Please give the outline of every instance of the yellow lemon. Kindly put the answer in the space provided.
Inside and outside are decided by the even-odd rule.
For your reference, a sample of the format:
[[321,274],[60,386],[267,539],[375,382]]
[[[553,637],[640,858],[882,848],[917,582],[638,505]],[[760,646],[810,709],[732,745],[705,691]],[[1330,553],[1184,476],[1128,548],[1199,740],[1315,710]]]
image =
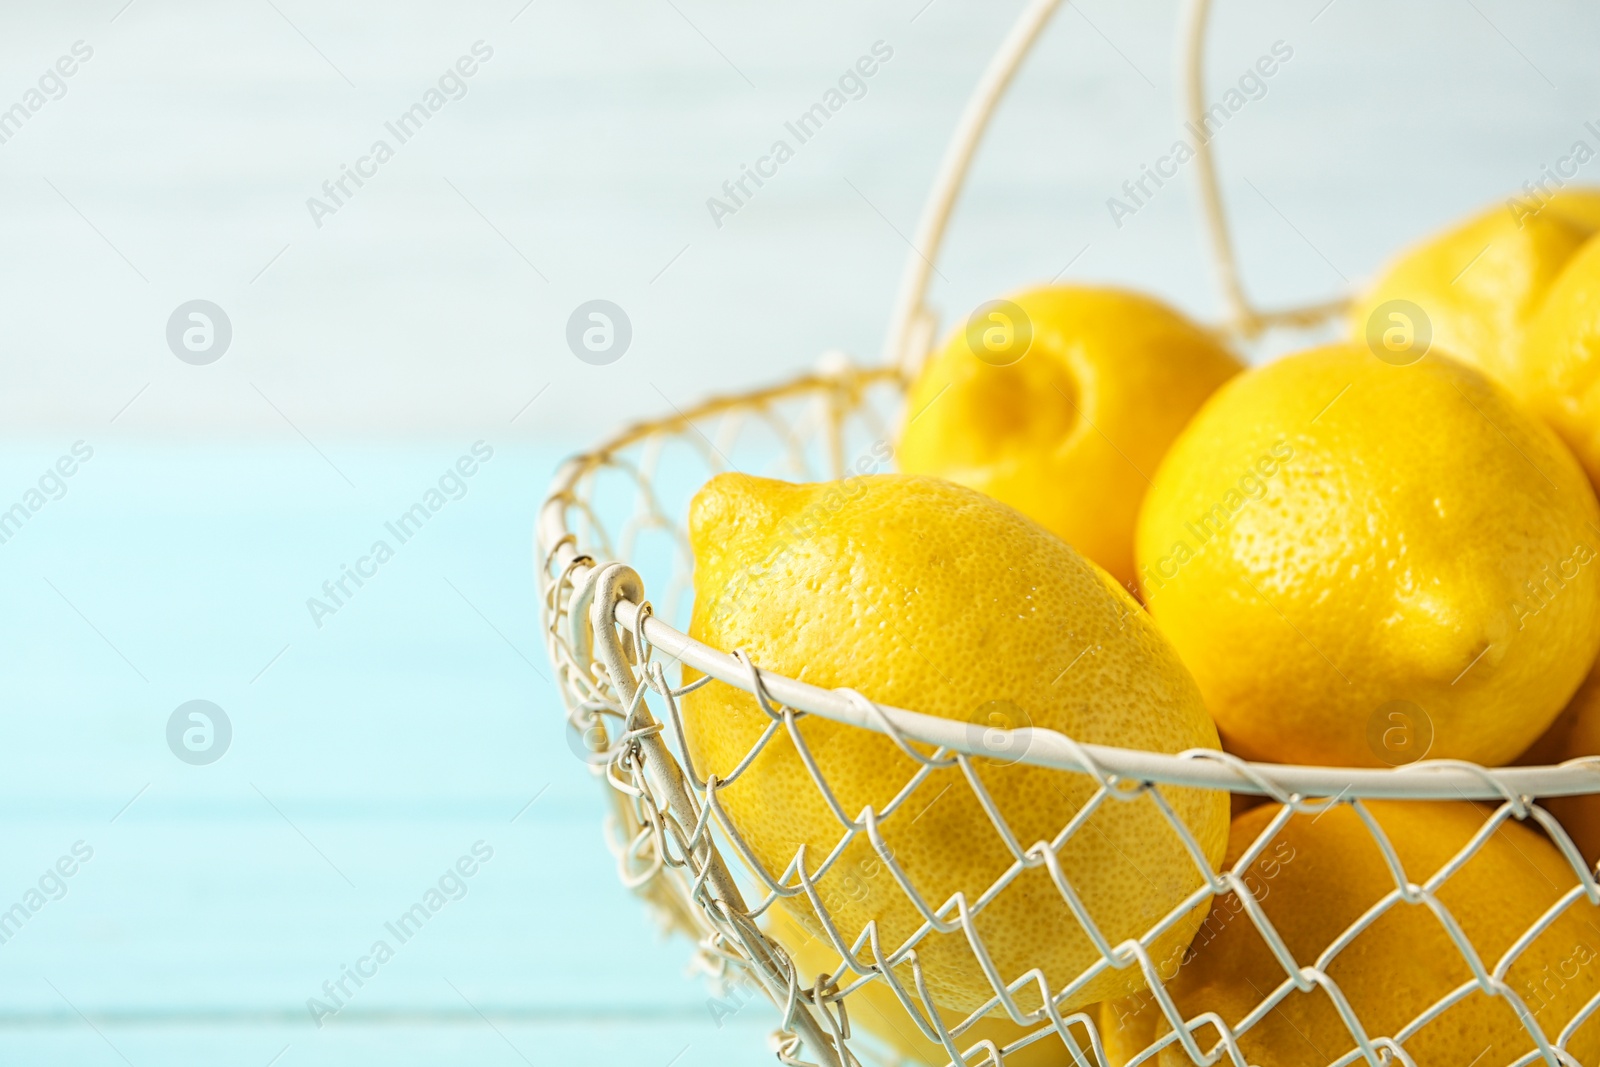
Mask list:
[[[940,1042],[926,1038],[889,986],[879,978],[848,995],[847,1012],[852,1032],[867,1031],[903,1058],[932,1067],[942,1067],[953,1060]],[[787,912],[772,908],[769,934],[786,947],[797,967],[802,987],[810,988],[819,974],[830,974],[844,987],[859,977],[844,968],[839,954],[828,944],[806,932]],[[1044,1023],[1020,1027],[1008,1018],[982,1018],[953,1038],[958,1050],[965,1054],[987,1040],[1000,1049],[1039,1030]],[[1005,1056],[1006,1067],[1069,1067],[1074,1063],[1069,1049],[1059,1038],[1051,1034]],[[966,1016],[946,1011],[939,1013],[947,1032],[962,1023]],[[927,1010],[913,987],[906,990],[923,1015]],[[1081,1048],[1087,1048],[1086,1036],[1079,1025],[1074,1034]],[[976,1054],[968,1057],[975,1064],[981,1057]]]
[[1475,365],[1521,396],[1523,337],[1550,289],[1569,261],[1600,225],[1600,190],[1574,189],[1556,193],[1542,204],[1513,201],[1491,208],[1402,253],[1352,307],[1350,320],[1353,338],[1386,358],[1401,360],[1431,347]]
[[[1516,762],[1526,765],[1556,764],[1583,757],[1600,757],[1600,664],[1589,674],[1555,722],[1538,742]],[[1554,797],[1538,801],[1560,821],[1591,868],[1600,860],[1600,795],[1589,794],[1569,797]]]
[[[1318,815],[1294,815],[1242,876],[1297,966],[1313,968],[1350,926],[1396,889],[1396,879],[1366,824],[1352,806],[1340,805]],[[1399,900],[1337,952],[1323,969],[1370,1039],[1393,1037],[1446,996],[1475,980],[1466,958],[1429,905]],[[1576,874],[1544,837],[1524,825],[1511,821],[1500,826],[1434,894],[1490,973],[1506,953],[1577,881]],[[1212,1011],[1234,1029],[1286,980],[1287,972],[1236,894],[1219,896],[1168,990],[1186,1021]],[[1600,910],[1580,897],[1511,961],[1503,979],[1552,1043],[1600,986]],[[1505,1067],[1536,1048],[1509,999],[1473,989],[1401,1043],[1416,1067]],[[1258,1067],[1324,1067],[1358,1048],[1328,988],[1314,985],[1308,993],[1293,989],[1239,1039],[1245,1058]],[[1392,846],[1410,883],[1421,886],[1444,868],[1484,825],[1489,812],[1471,803],[1371,802],[1366,805]],[[1101,1008],[1114,1067],[1172,1029],[1148,991]],[[1272,804],[1237,818],[1230,839],[1228,863],[1233,864],[1282,810]],[[1592,1064],[1600,1057],[1600,1023],[1591,1018],[1565,1045],[1574,1063]],[[1158,1067],[1190,1067],[1190,1056],[1174,1043],[1159,1053]],[[1206,1023],[1194,1035],[1203,1051],[1221,1037],[1215,1024]]]
[[1556,191],[1540,199],[1515,199],[1506,205],[1515,217],[1526,218],[1547,208],[1577,224],[1592,230],[1600,230],[1600,188],[1580,186]]
[[1539,311],[1528,330],[1521,354],[1517,391],[1527,404],[1550,424],[1574,451],[1594,484],[1600,485],[1600,241],[1591,240],[1572,258],[1550,288]]
[[1146,499],[1137,536],[1142,581],[1150,609],[1193,673],[1227,743],[1245,757],[1320,764],[1396,765],[1427,756],[1501,764],[1523,751],[1558,715],[1600,648],[1600,508],[1581,469],[1557,437],[1475,369],[1436,354],[1408,366],[1392,366],[1355,346],[1332,346],[1291,356],[1241,376],[1219,391],[1172,446]]
[[900,470],[942,477],[984,492],[1032,517],[1127,585],[1133,580],[1133,528],[1149,479],[1169,444],[1204,400],[1242,367],[1216,339],[1173,309],[1144,295],[1115,289],[1063,286],[1036,289],[982,307],[927,365],[910,391],[897,454]]
[[[926,476],[880,475],[809,486],[725,473],[706,483],[691,505],[690,538],[696,562],[691,635],[719,649],[743,651],[760,667],[820,686],[852,688],[876,701],[966,723],[972,745],[993,747],[971,766],[1020,849],[1053,842],[1098,790],[1090,777],[1027,766],[995,726],[1048,728],[1075,739],[1169,753],[1216,744],[1216,734],[1192,679],[1138,604],[1105,573],[1025,516],[975,491]],[[755,857],[774,876],[803,869],[847,943],[872,926],[885,953],[895,951],[925,924],[899,878],[951,922],[1007,876],[1016,859],[959,767],[927,771],[882,734],[808,715],[795,728],[845,817],[877,823],[882,852],[859,832],[829,861],[847,834],[787,731],[780,729],[718,797]],[[1056,851],[1061,872],[1111,945],[1146,932],[1202,883],[1202,873],[1149,795],[1125,802],[1106,795]],[[968,921],[1004,983],[1037,968],[1058,992],[1101,960],[1045,866],[1017,870]],[[714,681],[684,698],[686,736],[697,773],[730,776],[773,722],[749,694]],[[963,929],[921,937],[914,951],[939,1008],[960,1015],[982,1009],[993,992]],[[1164,795],[1210,859],[1226,847],[1227,797],[1215,792],[1164,788]],[[1086,975],[1067,1006],[1090,1004],[1138,986],[1137,967]],[[1150,950],[1166,958],[1182,950],[1201,915],[1183,915]],[[804,895],[784,901],[810,935],[821,934],[818,916]],[[1031,983],[1018,997],[1031,1012],[1040,1002]],[[910,964],[897,968],[903,982],[913,982]]]

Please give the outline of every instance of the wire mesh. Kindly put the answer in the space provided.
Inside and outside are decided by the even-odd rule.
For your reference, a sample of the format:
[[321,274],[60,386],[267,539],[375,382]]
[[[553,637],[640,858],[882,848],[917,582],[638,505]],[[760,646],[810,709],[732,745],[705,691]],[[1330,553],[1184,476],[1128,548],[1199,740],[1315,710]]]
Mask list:
[[[807,716],[828,712],[774,696],[786,682],[738,655],[710,661],[649,605],[637,571],[612,559],[645,559],[644,538],[660,539],[651,578],[680,602],[692,568],[683,527],[689,497],[707,475],[735,466],[806,479],[837,477],[884,436],[901,388],[893,371],[843,369],[629,430],[607,448],[569,463],[543,516],[539,557],[546,637],[571,725],[615,799],[611,837],[621,876],[671,925],[696,939],[698,966],[724,985],[763,988],[783,1014],[773,1050],[785,1064],[856,1065],[875,1045],[849,1019],[876,986],[877,1005],[898,1004],[911,1043],[938,1050],[949,1065],[1005,1064],[1050,1047],[1065,1064],[1252,1064],[1252,1042],[1301,998],[1322,997],[1339,1019],[1345,1045],[1320,1049],[1327,1064],[1418,1064],[1406,1047],[1462,1010],[1513,1012],[1527,1043],[1490,1064],[1593,1065],[1600,969],[1565,978],[1559,1005],[1515,970],[1532,945],[1582,919],[1586,947],[1600,948],[1600,886],[1563,828],[1533,799],[1538,796],[1600,791],[1595,761],[1558,768],[1485,769],[1458,763],[1363,772],[1248,764],[1222,752],[1186,753],[1145,774],[1138,757],[1031,730],[1020,761],[1037,764],[1053,743],[1076,754],[1050,772],[1090,779],[1088,798],[1048,839],[1020,840],[985,785],[984,748],[937,736],[917,717],[848,692],[856,727],[893,740],[905,773],[899,789],[877,807],[847,811],[800,728]],[[1144,805],[1155,812],[1193,864],[1193,889],[1138,936],[1114,941],[1085,906],[1061,855],[1103,805]],[[1387,872],[1388,885],[1323,943],[1299,944],[1274,923],[1296,906],[1293,886],[1264,884],[1258,865],[1298,818],[1317,821],[1333,810],[1359,821]],[[969,792],[1013,861],[979,892],[929,900],[889,844],[896,826],[917,815],[908,801],[936,775]],[[1364,1015],[1339,980],[1340,963],[1384,931],[1385,915],[1425,911],[1460,961],[1462,980],[1412,1016],[1380,1025]],[[1507,824],[1538,827],[1567,882],[1509,944],[1475,944],[1449,888]],[[805,760],[812,786],[835,813],[838,835],[819,856],[802,848],[780,870],[762,861],[722,799],[761,751],[789,745]],[[1095,961],[1079,974],[1048,977],[1038,968],[1002,974],[979,926],[996,899],[1033,871],[1050,878],[1072,923],[1095,947]],[[1253,933],[1282,973],[1245,1010],[1227,1011],[1182,988],[1182,968],[1155,948],[1185,916],[1201,911]],[[771,723],[747,757],[720,779],[690,759],[680,705],[685,694],[714,676],[751,694]],[[1162,780],[1192,785],[1198,767],[1223,778],[1208,787],[1266,799],[1275,813],[1230,862],[1213,870],[1196,836],[1163,797]],[[1413,870],[1384,830],[1385,797],[1479,802],[1479,828],[1439,865]],[[922,917],[922,926],[896,944],[885,943],[875,923],[851,927],[838,920],[846,857],[868,856]],[[940,935],[965,938],[989,985],[988,1001],[961,1012],[941,1001],[918,953]],[[807,916],[834,965],[808,974],[771,932],[776,911],[788,906]],[[1082,990],[1113,971],[1144,991],[1113,1009],[1076,1006]],[[1119,1051],[1107,1022],[1139,1014],[1149,1040]],[[1004,1043],[986,1035],[997,1018],[1013,1025]],[[686,687],[684,664],[700,673]],[[1347,781],[1327,789],[1329,772]]]

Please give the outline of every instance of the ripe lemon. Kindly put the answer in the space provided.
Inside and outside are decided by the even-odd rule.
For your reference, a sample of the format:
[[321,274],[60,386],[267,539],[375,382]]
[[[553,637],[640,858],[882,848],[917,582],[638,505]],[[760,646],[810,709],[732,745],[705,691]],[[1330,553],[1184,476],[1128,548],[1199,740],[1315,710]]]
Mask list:
[[[1319,815],[1295,815],[1242,876],[1298,967],[1311,967],[1366,912],[1396,889],[1396,880],[1370,830],[1352,806],[1339,805]],[[1425,904],[1398,901],[1339,951],[1323,968],[1370,1038],[1391,1037],[1475,976],[1441,919]],[[1436,895],[1490,973],[1514,944],[1578,879],[1549,841],[1523,824],[1508,822],[1497,829],[1463,866],[1436,888]],[[1235,1030],[1288,976],[1237,895],[1219,896],[1168,990],[1185,1020],[1213,1011]],[[1552,1043],[1600,986],[1600,910],[1580,897],[1513,960],[1503,978]],[[1536,1047],[1508,999],[1473,990],[1402,1042],[1416,1067],[1505,1067]],[[1315,985],[1309,992],[1292,991],[1239,1039],[1248,1062],[1265,1067],[1325,1067],[1358,1047],[1327,988]],[[1421,886],[1446,866],[1485,824],[1489,811],[1467,802],[1371,802],[1366,805],[1395,851],[1410,883]],[[1171,1028],[1150,993],[1142,993],[1102,1007],[1101,1022],[1117,1066]],[[1281,810],[1275,803],[1237,818],[1230,839],[1228,862],[1231,866]],[[1600,1056],[1600,1021],[1590,1018],[1565,1046],[1576,1063],[1594,1064]],[[1191,1058],[1175,1043],[1160,1053],[1159,1067],[1189,1067]],[[1221,1036],[1208,1022],[1195,1035],[1204,1050]]]
[[[696,562],[691,635],[717,648],[743,651],[760,667],[823,687],[851,687],[879,702],[968,723],[973,745],[996,745],[972,767],[1023,850],[1057,837],[1097,790],[1090,777],[1027,766],[993,727],[1047,727],[1077,740],[1168,752],[1216,745],[1216,734],[1192,679],[1136,602],[1101,570],[1023,515],[971,489],[921,476],[879,475],[809,486],[725,473],[705,484],[690,507],[690,540]],[[935,770],[900,797],[920,767],[886,735],[808,715],[796,728],[847,817],[880,814],[883,848],[930,908],[941,909],[958,893],[973,908],[1015,860],[958,767]],[[1203,881],[1195,863],[1149,796],[1125,803],[1107,796],[1056,852],[1065,877],[1112,945],[1144,933]],[[777,876],[799,858],[814,877],[845,834],[787,733],[780,731],[719,797],[734,824],[766,870]],[[1057,992],[1101,959],[1044,867],[1032,867],[1001,889],[971,922],[1005,983],[1038,967]],[[887,861],[862,833],[849,843],[817,881],[817,896],[849,943],[872,924],[885,953],[895,950],[925,923]],[[684,698],[686,739],[698,774],[729,776],[772,722],[750,695],[715,681]],[[963,931],[924,937],[915,949],[938,1006],[961,1015],[981,1009],[993,993]],[[1226,846],[1227,796],[1195,790],[1161,790],[1210,859]],[[1137,968],[1101,971],[1077,988],[1066,1007],[1091,1003],[1138,986]],[[1180,952],[1200,918],[1196,909],[1151,948],[1164,957]],[[810,935],[822,928],[806,896],[783,902]],[[1031,983],[1018,997],[1031,1012],[1040,1002]]]
[[1169,444],[1204,400],[1242,367],[1218,341],[1178,312],[1147,296],[1115,289],[1061,286],[1031,290],[980,309],[927,365],[910,391],[897,456],[901,471],[935,475],[975,488],[1020,510],[1068,542],[1130,588],[1133,577],[1133,528],[1149,479]]
[[[1526,765],[1556,764],[1583,757],[1600,756],[1600,664],[1589,674],[1555,722],[1538,742],[1516,762]],[[1549,798],[1538,801],[1559,820],[1589,865],[1600,863],[1600,795],[1587,794],[1578,796]]]
[[1400,764],[1427,756],[1501,764],[1521,753],[1551,722],[1580,683],[1600,644],[1600,508],[1582,470],[1556,436],[1473,368],[1436,354],[1408,366],[1392,366],[1353,346],[1332,346],[1291,356],[1243,375],[1219,391],[1172,446],[1146,499],[1137,536],[1142,581],[1149,608],[1194,675],[1223,735],[1235,751],[1250,758],[1341,765]]
[[[942,1044],[926,1038],[887,983],[877,979],[850,994],[847,1001],[851,1032],[866,1031],[912,1062],[939,1067],[953,1061]],[[797,967],[802,986],[809,989],[819,974],[831,974],[842,988],[859,977],[843,968],[840,955],[829,945],[810,935],[782,909],[772,908],[769,934],[786,947]],[[982,1018],[953,1039],[963,1054],[986,1039],[1001,1048],[1039,1030],[1044,1023],[1020,1027],[1008,1018]],[[1006,1067],[1071,1067],[1073,1061],[1067,1046],[1052,1034],[1005,1056]],[[960,1024],[966,1016],[946,1011],[939,1014],[947,1031]],[[906,989],[921,1013],[927,1013],[914,988]],[[1081,1026],[1075,1033],[1081,1048],[1086,1046]],[[968,1058],[976,1064],[981,1057],[974,1055]]]
[[1524,334],[1557,277],[1600,224],[1600,190],[1574,189],[1557,193],[1542,205],[1517,200],[1493,207],[1403,252],[1352,307],[1350,322],[1353,339],[1398,360],[1430,347],[1474,364],[1522,397],[1521,357]]
[[1516,390],[1529,407],[1548,422],[1574,451],[1594,484],[1600,485],[1600,241],[1591,240],[1573,256],[1550,288],[1528,330],[1521,353]]
[[1506,204],[1515,217],[1525,217],[1547,208],[1577,224],[1600,232],[1600,188],[1579,186],[1554,192],[1540,201],[1519,198]]
[[1541,201],[1512,199],[1505,207],[1491,209],[1403,254],[1352,311],[1352,327],[1375,348],[1403,356],[1431,332],[1433,345],[1484,369],[1551,425],[1572,448],[1594,483],[1600,484],[1600,374],[1595,369],[1596,334],[1600,332],[1600,247],[1591,237],[1600,229],[1600,189],[1564,189]]

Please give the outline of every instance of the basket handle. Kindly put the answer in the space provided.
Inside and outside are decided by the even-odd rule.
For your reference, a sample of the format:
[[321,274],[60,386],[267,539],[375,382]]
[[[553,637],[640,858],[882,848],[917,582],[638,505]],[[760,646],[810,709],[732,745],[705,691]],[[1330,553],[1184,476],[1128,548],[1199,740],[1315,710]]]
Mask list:
[[[947,146],[919,220],[888,327],[883,359],[909,379],[916,375],[931,352],[938,323],[927,303],[927,292],[950,217],[984,133],[1013,77],[1063,0],[1031,0],[983,72]],[[1208,140],[1198,138],[1195,148],[1200,200],[1210,241],[1213,263],[1229,314],[1221,329],[1228,336],[1253,337],[1271,326],[1305,326],[1321,321],[1345,307],[1345,299],[1273,312],[1262,312],[1250,302],[1244,291],[1216,175],[1215,159]],[[1204,50],[1212,0],[1187,0],[1183,54],[1183,110],[1198,129],[1204,129]]]
[[938,319],[926,304],[927,289],[954,204],[961,191],[978,146],[999,103],[1021,63],[1063,0],[1031,0],[984,70],[949,141],[921,215],[903,271],[885,343],[884,363],[900,367],[908,379],[917,373],[930,350]]
[[[1232,324],[1239,330],[1257,317],[1244,292],[1221,194],[1209,138],[1199,137],[1194,145],[1198,189],[1218,279]],[[1212,0],[1188,0],[1182,60],[1184,65],[1183,104],[1191,129],[1205,130],[1204,75],[1205,39]]]
[[[1250,339],[1273,327],[1304,327],[1315,325],[1347,308],[1349,296],[1341,296],[1319,303],[1268,311],[1255,306],[1245,294],[1217,177],[1217,170],[1209,138],[1197,138],[1195,145],[1198,191],[1217,277],[1229,315],[1222,327],[1224,336]],[[1206,37],[1212,0],[1187,0],[1182,61],[1184,65],[1184,110],[1192,129],[1205,130],[1204,66]]]

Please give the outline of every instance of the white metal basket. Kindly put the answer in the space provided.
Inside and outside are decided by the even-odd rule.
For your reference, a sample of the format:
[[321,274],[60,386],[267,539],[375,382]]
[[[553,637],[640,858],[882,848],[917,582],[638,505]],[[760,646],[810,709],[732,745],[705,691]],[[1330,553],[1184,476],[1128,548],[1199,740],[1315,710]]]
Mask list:
[[[1046,865],[1073,827],[1051,841],[1020,843],[990,804],[993,824],[1015,861],[980,898],[916,901],[929,922],[902,945],[868,948],[860,930],[836,928],[813,888],[845,845],[900,817],[895,805],[850,816],[838,806],[840,845],[815,869],[769,870],[760,863],[717,798],[728,781],[707,780],[689,760],[677,703],[687,690],[714,678],[754,695],[773,719],[760,744],[803,744],[796,723],[812,715],[894,738],[905,757],[908,788],[939,769],[959,768],[968,787],[983,793],[971,762],[1001,749],[1025,764],[1094,779],[1093,804],[1156,803],[1195,857],[1204,855],[1187,827],[1157,800],[1156,785],[1184,786],[1273,799],[1285,807],[1232,868],[1215,872],[1199,861],[1200,888],[1138,939],[1111,945],[1086,914],[1079,918],[1101,955],[1094,968],[1141,968],[1168,1029],[1127,1062],[1247,1065],[1238,1040],[1292,993],[1319,987],[1342,1006],[1349,1044],[1327,1053],[1329,1064],[1416,1064],[1404,1046],[1410,1036],[1470,995],[1506,998],[1530,1036],[1530,1049],[1514,1063],[1582,1067],[1567,1042],[1600,1006],[1600,992],[1553,1027],[1506,978],[1518,954],[1567,909],[1600,906],[1600,885],[1559,823],[1536,800],[1600,792],[1600,758],[1551,767],[1485,768],[1458,761],[1425,761],[1390,770],[1254,764],[1216,750],[1163,754],[1083,744],[1037,728],[978,738],[967,724],[873,703],[868,694],[823,689],[765,671],[733,649],[713,649],[673,627],[693,567],[683,523],[689,498],[707,475],[736,465],[801,480],[841,477],[864,445],[888,439],[906,385],[932,347],[936,322],[923,299],[944,228],[983,130],[1017,68],[1061,0],[1032,0],[986,70],[948,148],[909,255],[881,365],[861,368],[835,356],[821,372],[761,390],[717,399],[625,430],[562,466],[538,517],[536,554],[545,636],[578,751],[611,788],[613,845],[622,878],[675,927],[698,941],[698,961],[722,986],[760,987],[782,1011],[773,1049],[782,1063],[854,1067],[870,1050],[850,1026],[850,1007],[869,983],[888,985],[921,1034],[951,1065],[999,1064],[1039,1041],[1053,1042],[1064,1064],[1110,1063],[1094,1012],[1057,1010],[1089,974],[1053,989],[1037,971],[994,987],[990,1003],[956,1021],[941,1016],[925,984],[898,979],[925,935],[963,930],[981,959],[982,942],[971,922],[989,899],[1024,870]],[[1394,875],[1395,888],[1315,959],[1294,959],[1247,884],[1248,868],[1293,813],[1321,811],[1348,804],[1362,817]],[[1427,908],[1438,916],[1473,977],[1393,1033],[1371,1032],[1342,998],[1327,968],[1340,949],[1392,908]],[[1284,979],[1241,1019],[1180,1012],[1145,948],[1184,911],[1232,893],[1284,967]],[[1541,826],[1575,870],[1578,881],[1505,952],[1484,958],[1438,899],[1439,888],[1509,819]],[[1377,799],[1483,801],[1484,827],[1439,871],[1407,871],[1364,802]],[[1195,146],[1202,199],[1230,315],[1221,332],[1247,338],[1270,326],[1313,324],[1338,311],[1343,302],[1270,314],[1252,308],[1239,282],[1207,144]],[[808,893],[838,950],[839,964],[828,974],[803,974],[759,922],[778,899]],[[1203,40],[1210,0],[1188,5],[1185,89],[1189,115],[1200,118]],[[1024,1029],[1004,1046],[970,1037],[982,1017],[1002,1012]],[[661,615],[647,602],[640,572],[660,576]],[[910,896],[916,888],[886,848],[878,856]],[[705,676],[686,688],[668,674],[681,664]],[[831,798],[829,783],[812,760],[814,786]]]

